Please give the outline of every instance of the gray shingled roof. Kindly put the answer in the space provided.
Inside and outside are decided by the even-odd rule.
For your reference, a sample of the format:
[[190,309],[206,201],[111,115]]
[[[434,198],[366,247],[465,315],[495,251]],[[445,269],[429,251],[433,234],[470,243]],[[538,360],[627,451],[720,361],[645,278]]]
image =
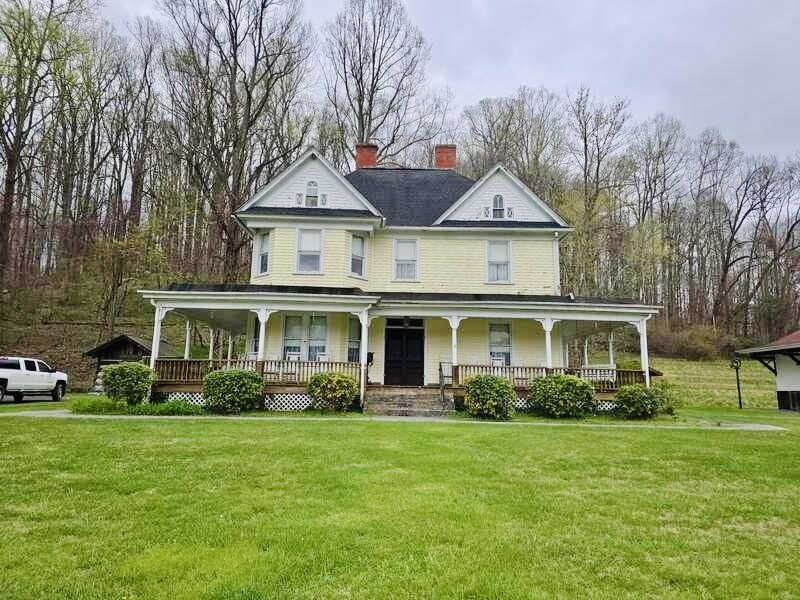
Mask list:
[[379,211],[386,217],[388,226],[429,226],[439,217],[462,195],[474,184],[473,180],[446,169],[367,168],[354,171],[344,177]]

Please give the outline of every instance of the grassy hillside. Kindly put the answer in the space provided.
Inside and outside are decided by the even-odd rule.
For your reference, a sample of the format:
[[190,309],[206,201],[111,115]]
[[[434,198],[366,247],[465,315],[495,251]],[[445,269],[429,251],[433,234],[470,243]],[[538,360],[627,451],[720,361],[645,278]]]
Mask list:
[[[666,379],[675,384],[686,405],[702,407],[707,406],[737,406],[737,397],[735,371],[729,367],[729,360],[693,361],[660,357],[651,358],[651,363],[654,368],[662,371]],[[773,408],[777,407],[774,376],[758,362],[751,360],[743,360],[740,375],[743,402],[744,406],[753,407]]]

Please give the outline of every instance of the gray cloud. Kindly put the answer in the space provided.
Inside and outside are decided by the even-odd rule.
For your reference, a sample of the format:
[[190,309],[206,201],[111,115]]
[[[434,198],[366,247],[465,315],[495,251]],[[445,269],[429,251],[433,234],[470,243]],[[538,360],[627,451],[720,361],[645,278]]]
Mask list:
[[[575,0],[568,2],[509,0],[407,0],[407,10],[433,47],[429,74],[436,87],[449,87],[459,108],[483,97],[509,94],[520,85],[544,86],[558,92],[586,83],[601,97],[627,96],[637,120],[662,112],[681,118],[692,135],[709,126],[717,126],[725,136],[737,140],[747,152],[782,156],[800,152],[800,111],[796,110],[800,89],[800,71],[795,64],[800,53],[800,39],[793,27],[800,19],[800,3],[793,0],[750,1],[742,0],[651,0],[647,2],[632,0]],[[116,0],[103,7],[107,17],[117,24],[154,11],[154,0]],[[306,0],[305,13],[317,29],[335,14],[343,2],[324,0]]]

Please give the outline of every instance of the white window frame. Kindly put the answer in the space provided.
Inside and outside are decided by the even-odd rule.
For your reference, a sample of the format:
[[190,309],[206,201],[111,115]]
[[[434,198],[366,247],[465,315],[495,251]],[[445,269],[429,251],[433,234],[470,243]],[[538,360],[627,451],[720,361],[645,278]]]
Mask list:
[[[298,228],[296,231],[296,251],[295,274],[300,275],[320,275],[324,273],[324,261],[325,239],[325,229],[303,228]],[[302,233],[303,231],[314,232],[318,232],[320,236],[319,265],[319,269],[316,271],[305,271],[300,269],[300,246]]]
[[[271,238],[269,231],[262,233],[258,236],[258,246],[256,270],[258,275],[264,275],[269,274],[269,270],[271,259]],[[267,256],[267,260],[266,269],[262,269],[262,260],[265,253]],[[264,249],[266,241],[266,253]]]
[[[512,247],[512,240],[486,240],[485,249],[486,281],[487,284],[494,285],[505,285],[513,283]],[[490,248],[491,244],[502,244],[500,243],[506,244],[508,251],[507,257],[508,269],[508,278],[504,280],[491,281],[490,277]]]
[[492,353],[491,332],[492,326],[497,325],[507,326],[509,334],[509,364],[506,366],[510,366],[514,364],[514,344],[513,325],[511,321],[505,320],[492,320],[487,322],[486,336],[487,354],[489,364],[492,365]]
[[[416,237],[396,237],[393,241],[393,258],[391,267],[392,269],[392,282],[419,282],[420,274],[420,240]],[[398,253],[397,255],[398,242],[404,242],[409,241],[414,242],[415,252],[414,257],[415,269],[414,278],[397,278],[397,271]]]
[[[362,340],[361,339],[361,325],[359,319],[352,315],[350,315],[347,322],[347,362],[360,362],[360,357]],[[357,346],[356,360],[350,360],[351,345]],[[351,336],[351,325],[356,324],[357,338]]]
[[280,353],[280,359],[285,361],[286,353],[286,324],[287,318],[292,318],[299,317],[301,321],[301,338],[298,338],[300,343],[300,360],[305,361],[310,360],[309,353],[311,342],[311,323],[312,317],[324,317],[326,321],[325,342],[325,354],[328,354],[328,361],[333,360],[331,356],[331,315],[323,312],[309,313],[304,313],[290,312],[284,314],[281,322]]
[[[304,207],[314,208],[319,207],[320,203],[319,185],[315,180],[307,181],[305,194],[304,199]],[[316,193],[314,195],[310,195],[308,191],[313,187]],[[309,198],[314,198],[315,202],[313,205],[309,203]]]
[[[505,204],[503,195],[499,194],[493,195],[492,204],[492,220],[501,220],[505,219]],[[495,211],[500,210],[500,216],[496,216]],[[496,205],[496,201],[499,199],[500,206],[498,208]]]
[[[367,269],[368,239],[366,233],[351,233],[351,240],[350,263],[348,267],[348,274],[353,277],[363,279],[367,279]],[[353,271],[352,266],[353,257],[356,256],[354,252],[354,243],[356,238],[363,240],[363,256],[361,257],[362,261],[362,273],[357,273]]]

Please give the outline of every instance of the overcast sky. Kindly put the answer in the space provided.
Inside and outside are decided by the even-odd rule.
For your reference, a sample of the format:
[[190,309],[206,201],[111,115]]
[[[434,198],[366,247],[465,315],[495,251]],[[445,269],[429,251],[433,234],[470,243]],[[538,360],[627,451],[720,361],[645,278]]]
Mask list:
[[[663,111],[682,120],[692,136],[709,126],[717,126],[726,137],[737,140],[747,153],[786,156],[800,151],[800,35],[795,28],[800,21],[800,1],[796,0],[576,0],[559,2],[531,0],[405,0],[409,14],[433,48],[428,74],[435,87],[450,87],[457,108],[487,96],[508,95],[520,85],[543,86],[560,93],[586,83],[601,97],[628,96],[635,119],[643,119]],[[154,14],[156,0],[105,0],[104,13],[118,26],[139,15]],[[317,30],[343,6],[344,0],[305,0],[305,15]]]

